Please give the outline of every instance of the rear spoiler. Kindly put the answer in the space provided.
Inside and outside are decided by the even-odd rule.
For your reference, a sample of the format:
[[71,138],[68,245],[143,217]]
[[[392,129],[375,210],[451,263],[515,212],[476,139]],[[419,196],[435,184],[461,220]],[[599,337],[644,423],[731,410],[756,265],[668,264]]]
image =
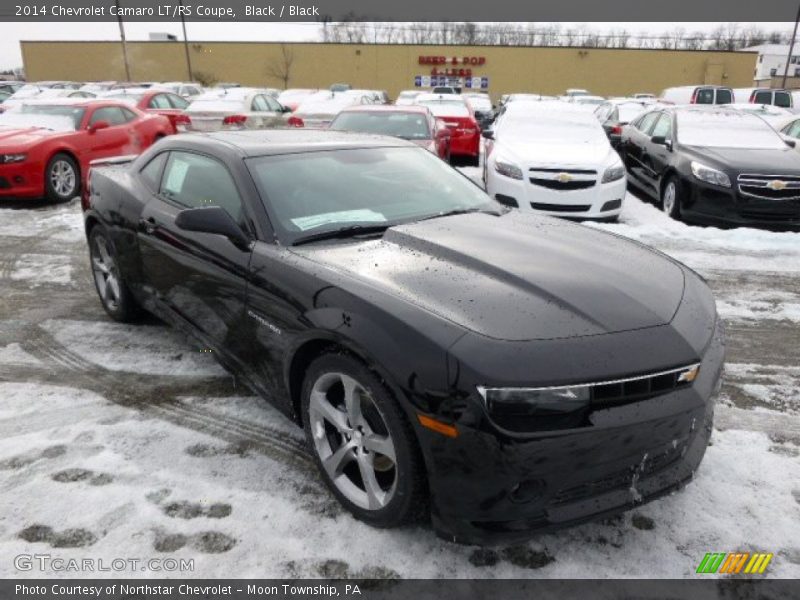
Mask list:
[[105,158],[92,160],[89,164],[91,168],[101,167],[104,166],[121,165],[129,163],[136,159],[139,155],[133,154],[125,155]]

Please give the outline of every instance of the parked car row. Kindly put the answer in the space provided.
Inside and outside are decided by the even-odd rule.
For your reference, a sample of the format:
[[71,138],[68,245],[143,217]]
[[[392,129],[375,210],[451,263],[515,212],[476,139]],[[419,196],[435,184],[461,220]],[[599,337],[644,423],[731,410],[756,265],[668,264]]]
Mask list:
[[[445,160],[481,165],[481,133],[486,138],[482,175],[489,195],[505,206],[569,218],[615,220],[622,212],[627,182],[653,197],[672,218],[733,224],[794,225],[798,199],[793,194],[798,155],[792,148],[800,133],[800,122],[789,109],[768,104],[728,103],[733,93],[719,85],[666,90],[658,100],[643,92],[636,97],[601,99],[582,89],[570,89],[560,97],[531,94],[507,94],[495,108],[486,93],[445,88],[435,93],[416,90],[400,93],[397,105],[387,107],[385,93],[337,84],[328,89],[293,89],[284,91],[231,85],[201,91],[188,99],[180,95],[183,85],[148,82],[132,87],[119,87],[114,81],[96,85],[96,92],[82,91],[81,85],[69,82],[43,82],[16,87],[15,101],[0,119],[5,134],[0,142],[6,149],[0,169],[0,195],[25,197],[44,196],[57,202],[79,193],[92,160],[109,156],[140,153],[157,139],[174,133],[277,128],[322,128],[390,136],[411,141]],[[669,101],[688,97],[687,107],[724,102],[726,107],[710,111],[720,131],[710,137],[727,144],[742,123],[750,124],[745,140],[770,139],[773,146],[752,154],[746,140],[739,155],[756,161],[736,172],[735,176],[774,174],[779,193],[754,194],[751,186],[725,186],[729,191],[698,189],[709,184],[708,170],[686,168],[683,150],[694,146],[682,139],[676,116],[667,131],[667,116],[656,124],[654,115],[681,115],[686,109]],[[740,160],[712,143],[706,145],[718,159],[701,162],[712,170],[736,166]],[[775,150],[777,171],[754,160]],[[72,114],[70,126],[57,118]],[[102,107],[104,119],[93,116]],[[54,160],[55,155],[65,155],[69,160]]]

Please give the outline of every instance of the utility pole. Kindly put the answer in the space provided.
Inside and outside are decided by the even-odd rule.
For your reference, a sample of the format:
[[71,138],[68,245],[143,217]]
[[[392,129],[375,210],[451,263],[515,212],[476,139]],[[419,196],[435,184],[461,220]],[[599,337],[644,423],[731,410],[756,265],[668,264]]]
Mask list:
[[790,61],[792,56],[795,43],[795,39],[797,34],[798,24],[800,21],[800,4],[798,4],[798,10],[795,21],[792,37],[790,44],[789,51],[786,61],[782,82],[782,88],[785,89],[788,72]]
[[118,21],[120,33],[125,71],[126,81],[129,82],[131,81],[129,61],[128,60],[127,47],[123,21],[120,12],[119,0],[115,0],[115,4],[117,9]]
[[183,33],[185,54],[188,74],[188,81],[194,82],[193,72],[191,62],[189,50],[185,19],[182,8],[183,8],[183,0],[179,0],[179,4],[181,8],[180,13]]

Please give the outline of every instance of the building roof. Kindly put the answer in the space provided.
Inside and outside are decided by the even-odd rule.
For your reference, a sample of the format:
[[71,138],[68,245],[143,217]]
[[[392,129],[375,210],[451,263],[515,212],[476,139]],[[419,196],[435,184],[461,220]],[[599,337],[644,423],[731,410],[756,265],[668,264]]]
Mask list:
[[[760,54],[775,55],[781,55],[785,56],[788,55],[789,49],[789,44],[762,44],[744,48],[740,51],[745,52],[756,52]],[[797,46],[797,50],[800,51],[800,46]]]

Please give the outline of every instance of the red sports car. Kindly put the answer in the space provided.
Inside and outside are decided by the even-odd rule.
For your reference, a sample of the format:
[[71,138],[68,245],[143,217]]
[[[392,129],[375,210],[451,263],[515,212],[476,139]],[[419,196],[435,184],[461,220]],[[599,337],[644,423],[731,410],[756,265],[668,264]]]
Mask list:
[[168,117],[175,133],[185,131],[186,127],[191,122],[189,116],[183,111],[189,106],[190,102],[174,93],[168,90],[152,87],[150,88],[135,88],[115,89],[101,95],[105,99],[112,99],[124,101],[145,112],[157,114]]
[[427,107],[419,106],[359,105],[344,109],[334,118],[329,127],[333,130],[358,132],[392,136],[411,141],[437,155],[444,160],[449,161],[451,133],[444,121],[436,118]]
[[0,197],[38,198],[45,197],[52,201],[66,201],[78,195],[90,162],[95,159],[140,153],[158,139],[171,133],[173,129],[168,119],[162,115],[148,114],[117,100],[58,99],[49,101],[32,101],[15,107],[0,115]]
[[435,94],[423,93],[416,97],[415,104],[427,107],[434,115],[446,123],[451,132],[450,149],[452,158],[465,159],[474,166],[479,166],[480,142],[480,129],[471,106],[457,94]]

